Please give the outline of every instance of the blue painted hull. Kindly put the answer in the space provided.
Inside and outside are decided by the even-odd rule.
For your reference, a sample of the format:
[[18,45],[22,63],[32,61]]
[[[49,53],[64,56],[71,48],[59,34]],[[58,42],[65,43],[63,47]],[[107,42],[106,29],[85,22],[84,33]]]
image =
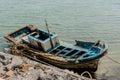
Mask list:
[[[67,44],[63,42],[58,42],[57,37],[57,35],[53,33],[50,33],[53,45],[53,48],[51,48],[49,36],[48,38],[48,32],[46,31],[35,28],[33,25],[26,25],[21,28],[10,33],[4,36],[5,38],[11,42],[13,42],[15,45],[13,49],[13,53],[21,53],[26,56],[33,57],[35,56],[38,59],[42,59],[42,60],[59,67],[66,68],[90,68],[91,66],[91,69],[97,66],[98,64],[99,59],[107,53],[108,47],[105,43],[101,42],[100,40],[96,42],[92,42],[78,41],[76,39],[76,44]],[[23,49],[20,48],[20,51],[19,48],[21,45]],[[93,64],[92,66],[89,64]]]

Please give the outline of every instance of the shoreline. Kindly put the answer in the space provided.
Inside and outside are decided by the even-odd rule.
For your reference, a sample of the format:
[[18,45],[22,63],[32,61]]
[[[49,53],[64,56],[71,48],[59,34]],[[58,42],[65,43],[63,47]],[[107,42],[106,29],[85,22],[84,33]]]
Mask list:
[[[0,52],[0,61],[1,59],[0,66],[1,66],[0,71],[0,79],[11,80],[17,80],[15,79],[20,80],[25,79],[40,80],[45,80],[49,79],[56,80],[82,80],[82,79],[84,80],[83,77],[82,78],[79,74],[72,72],[74,71],[70,71],[66,69],[62,69],[55,67],[48,66],[44,64],[39,63],[35,61],[33,61],[25,57],[12,55],[8,53],[6,53]],[[87,78],[87,80],[91,80],[89,79]],[[8,73],[10,74],[7,74]]]
[[[0,50],[0,56],[1,54],[3,55],[7,58],[8,56],[9,60],[12,56],[13,60],[12,58],[12,64],[20,65],[23,63],[26,63],[26,61],[28,65],[29,63],[30,68],[29,68],[30,70],[26,72],[21,73],[21,75],[13,76],[13,75],[9,77],[5,80],[16,80],[16,78],[19,80],[21,80],[21,78],[24,78],[20,76],[24,74],[28,75],[33,72],[30,71],[32,70],[34,72],[35,71],[34,75],[35,74],[39,76],[34,76],[34,78],[33,80],[37,80],[35,78],[37,78],[41,76],[44,80],[44,78],[47,79],[45,78],[47,77],[43,77],[43,74],[44,76],[47,75],[51,76],[49,77],[50,79],[54,78],[55,74],[57,76],[58,80],[60,80],[60,78],[61,76],[63,80],[64,79],[68,80],[71,78],[68,79],[67,76],[67,75],[71,76],[71,75],[74,77],[70,77],[75,79],[72,80],[76,79],[81,80],[80,74],[76,73],[72,71],[70,71],[66,69],[65,70],[57,68],[58,69],[54,69],[53,67],[45,65],[29,59],[25,57],[18,56],[12,55],[8,53],[10,51],[8,50],[7,52],[7,49],[5,54],[4,52],[6,51],[2,51],[2,53]],[[120,76],[119,78],[120,72],[119,73],[120,69],[120,65],[116,63],[109,59],[105,56],[104,58],[103,56],[102,60],[101,58],[98,66],[98,70],[94,73],[96,74],[94,74],[96,79],[99,80],[120,80]],[[37,68],[38,68],[41,70],[39,71],[41,72],[37,72],[38,70],[33,68],[36,66],[34,65],[37,65],[39,64],[41,65],[38,67],[38,65]],[[44,74],[44,70],[45,71],[47,72],[47,71],[49,67],[50,72],[47,73],[49,74]],[[58,73],[60,73],[60,71],[64,71],[59,75]],[[76,75],[80,77],[77,77],[77,78],[73,76],[73,75],[77,76]],[[52,71],[52,77],[51,74],[51,69]],[[42,75],[40,74],[42,71]],[[4,72],[3,72],[4,74],[6,73]],[[28,77],[25,78],[28,79]],[[1,67],[1,62],[0,65]],[[40,69],[40,67],[41,68],[43,69]],[[12,78],[14,77],[15,79]],[[10,65],[12,66],[14,65]],[[32,66],[30,65],[32,65],[34,66]],[[4,65],[3,67],[5,67]],[[3,69],[2,67],[1,69]],[[2,72],[1,70],[0,72]],[[1,75],[0,77],[1,79]],[[89,78],[88,80],[90,80]],[[71,74],[68,74],[69,73]],[[20,77],[17,77],[18,76]]]

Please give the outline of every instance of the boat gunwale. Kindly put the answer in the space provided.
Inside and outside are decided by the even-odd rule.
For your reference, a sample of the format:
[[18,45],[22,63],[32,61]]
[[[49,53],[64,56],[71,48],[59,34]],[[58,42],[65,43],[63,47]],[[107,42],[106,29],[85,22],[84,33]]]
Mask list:
[[27,24],[23,26],[18,29],[14,30],[15,31],[9,32],[9,33],[4,35],[4,38],[8,39],[8,40],[17,45],[18,44],[20,43],[18,42],[14,39],[14,38],[9,35],[11,35],[27,27],[31,29],[29,30],[34,30],[32,31],[39,29],[34,26],[30,24]]
[[[51,54],[48,52],[48,53],[34,49],[32,48],[28,47],[24,50],[28,50],[29,52],[29,50],[33,51],[33,53],[41,56],[47,58],[52,59],[50,60],[60,61],[59,59],[61,59],[62,59],[62,62],[74,63],[77,64],[86,62],[90,62],[98,59],[105,55],[107,52],[107,50],[104,51],[99,54],[99,57],[97,54],[97,57],[93,58],[88,58],[87,60],[87,58],[80,60],[78,60],[74,59],[74,62],[71,62],[71,59],[67,59],[62,57]],[[55,58],[53,58],[54,56]],[[56,58],[58,58],[60,58],[58,59]]]
[[[34,30],[37,30],[37,28],[32,25],[29,24],[29,25],[22,26],[22,27],[12,32],[7,34],[7,35],[4,36],[5,38],[11,41],[15,44],[17,45],[22,43],[16,41],[13,37],[10,37],[10,35],[16,33],[17,31],[21,31],[19,30],[26,28],[24,27],[29,27],[30,29],[34,28]],[[78,61],[81,62],[86,61],[90,61],[96,59],[97,59],[105,55],[105,52],[107,52],[108,48],[107,44],[104,43],[105,47],[103,50],[99,50],[102,51],[96,56],[93,57],[95,58],[91,58],[92,56],[91,57],[80,60]],[[67,59],[69,61],[72,59]],[[89,42],[92,43],[96,43],[94,42]],[[75,58],[74,61],[76,62]],[[59,57],[61,56],[56,56]],[[84,40],[83,42],[85,42]],[[66,59],[65,57],[64,59]],[[103,42],[102,41],[102,43],[103,43]],[[44,53],[45,53],[45,52],[44,51]]]

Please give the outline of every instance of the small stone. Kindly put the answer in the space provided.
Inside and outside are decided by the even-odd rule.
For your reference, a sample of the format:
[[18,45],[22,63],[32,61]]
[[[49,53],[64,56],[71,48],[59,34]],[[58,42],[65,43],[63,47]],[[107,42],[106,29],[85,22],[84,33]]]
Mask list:
[[38,80],[42,80],[42,78],[40,76],[36,79]]
[[6,80],[1,78],[0,78],[0,80]]
[[11,54],[12,52],[10,48],[4,48],[3,52],[6,53],[7,53]]
[[3,71],[4,70],[5,71],[9,71],[8,67],[4,67]]
[[22,67],[22,71],[28,71],[29,70],[29,66],[25,64],[23,64]]
[[7,64],[7,62],[1,62],[5,67]]
[[6,59],[4,55],[0,55],[0,57],[3,61],[4,60]]
[[12,70],[8,70],[10,71],[6,72],[6,75],[9,76],[13,74],[14,72]]
[[29,70],[33,70],[35,68],[31,67],[30,66]]

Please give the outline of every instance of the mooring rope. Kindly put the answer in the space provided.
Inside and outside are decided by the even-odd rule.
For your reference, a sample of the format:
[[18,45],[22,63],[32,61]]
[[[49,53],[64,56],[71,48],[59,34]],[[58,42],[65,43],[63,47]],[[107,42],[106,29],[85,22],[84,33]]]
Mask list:
[[118,64],[120,64],[120,62],[119,62],[108,56],[106,56],[107,58],[114,62]]
[[81,76],[83,80],[86,80],[84,76],[82,75],[87,74],[88,74],[91,80],[93,80],[92,76],[88,71],[84,71],[80,76]]

